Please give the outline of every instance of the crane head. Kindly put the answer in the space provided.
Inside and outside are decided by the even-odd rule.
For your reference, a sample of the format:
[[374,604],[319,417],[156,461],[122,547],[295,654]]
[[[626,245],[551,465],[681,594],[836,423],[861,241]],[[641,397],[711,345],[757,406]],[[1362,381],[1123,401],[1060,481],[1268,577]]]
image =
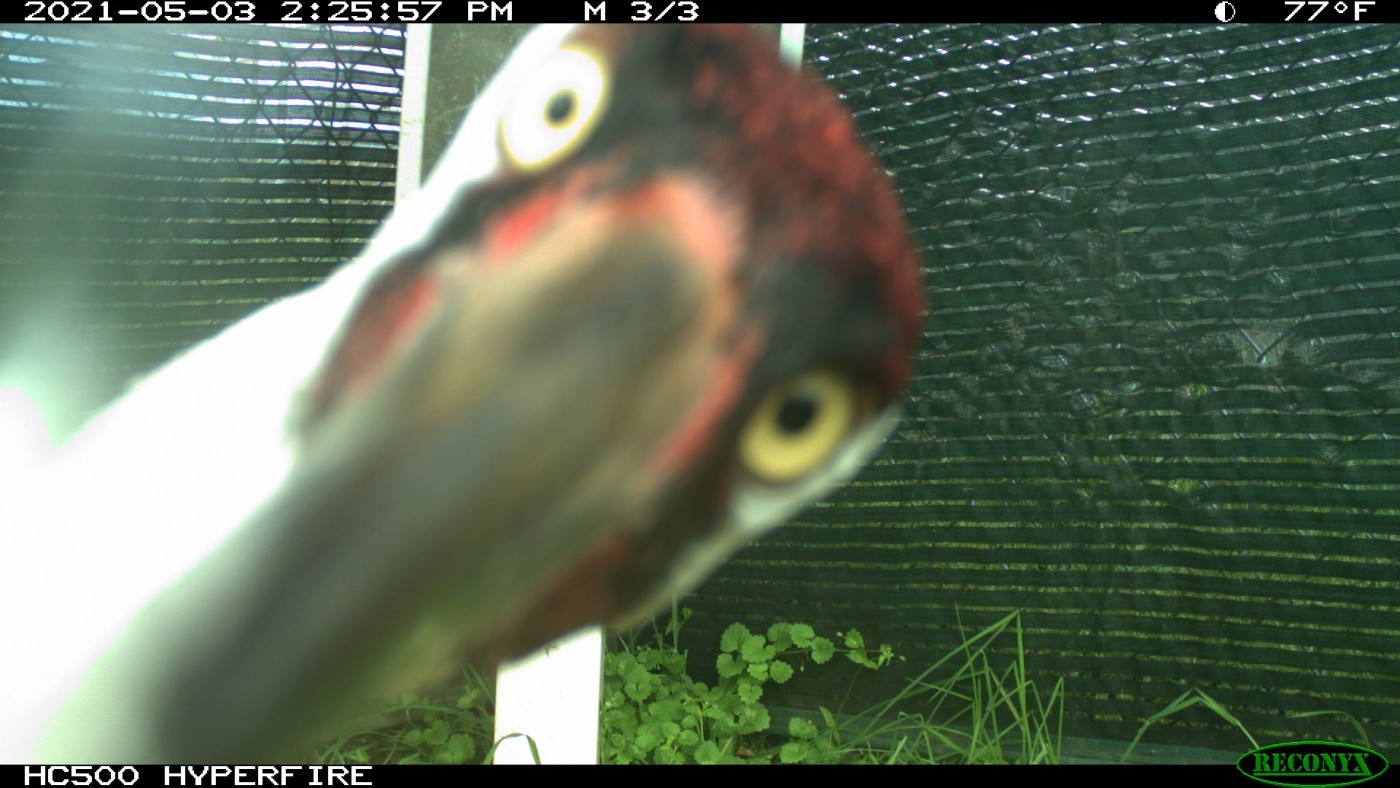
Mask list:
[[[367,703],[439,678],[464,660],[487,664],[522,655],[586,623],[633,623],[694,586],[734,551],[858,472],[894,426],[922,315],[917,259],[889,179],[858,139],[851,118],[821,81],[783,65],[772,46],[745,28],[591,26],[543,30],[528,37],[475,107],[423,191],[395,212],[360,260],[316,290],[256,315],[152,377],[92,430],[112,441],[124,424],[163,418],[158,399],[208,392],[204,416],[165,430],[146,448],[208,498],[159,511],[159,498],[129,509],[167,523],[149,538],[181,540],[184,561],[143,580],[151,598],[135,600],[58,715],[49,752],[130,760],[253,761],[286,756]],[[210,524],[213,536],[168,535]],[[245,443],[254,452],[247,461],[226,453]]]

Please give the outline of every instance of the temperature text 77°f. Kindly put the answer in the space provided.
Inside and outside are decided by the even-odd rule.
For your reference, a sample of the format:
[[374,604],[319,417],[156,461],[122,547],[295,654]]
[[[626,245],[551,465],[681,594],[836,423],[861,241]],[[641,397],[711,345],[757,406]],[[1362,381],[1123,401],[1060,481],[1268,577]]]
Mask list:
[[1349,4],[1344,0],[1285,0],[1284,4],[1288,11],[1284,21],[1321,21],[1325,22],[1344,21],[1361,22],[1369,9],[1377,4],[1376,0],[1354,0]]

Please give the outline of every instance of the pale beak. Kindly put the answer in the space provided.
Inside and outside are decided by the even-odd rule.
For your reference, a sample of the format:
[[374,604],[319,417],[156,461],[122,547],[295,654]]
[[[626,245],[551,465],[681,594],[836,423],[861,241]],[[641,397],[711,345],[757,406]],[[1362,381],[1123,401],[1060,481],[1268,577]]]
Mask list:
[[504,262],[467,246],[443,249],[421,264],[431,283],[431,312],[389,359],[347,390],[310,428],[291,479],[224,547],[151,606],[168,621],[172,611],[190,627],[174,642],[152,642],[166,671],[151,711],[162,760],[238,762],[297,756],[346,715],[452,673],[462,660],[494,661],[520,655],[574,628],[620,614],[632,600],[622,599],[609,580],[629,559],[629,540],[653,527],[677,481],[740,392],[714,384],[717,374],[733,370],[743,304],[735,282],[736,244],[696,230],[706,222],[724,222],[707,188],[683,179],[652,184],[616,198],[593,198],[566,210]]

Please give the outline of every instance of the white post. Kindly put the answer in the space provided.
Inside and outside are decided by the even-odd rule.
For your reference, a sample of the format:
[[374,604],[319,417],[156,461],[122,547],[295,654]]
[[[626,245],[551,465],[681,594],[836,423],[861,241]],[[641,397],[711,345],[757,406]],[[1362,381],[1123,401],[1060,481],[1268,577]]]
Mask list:
[[596,764],[598,760],[600,712],[603,660],[603,629],[595,626],[582,629],[519,661],[500,666],[497,682],[495,738],[498,743],[494,762],[498,764],[534,764],[536,760],[530,744],[532,739],[540,764]]

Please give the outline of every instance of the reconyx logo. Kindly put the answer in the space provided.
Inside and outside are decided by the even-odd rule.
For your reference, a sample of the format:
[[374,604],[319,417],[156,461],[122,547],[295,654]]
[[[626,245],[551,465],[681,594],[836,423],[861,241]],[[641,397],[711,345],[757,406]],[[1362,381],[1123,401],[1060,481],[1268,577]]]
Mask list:
[[1388,768],[1388,763],[1383,756],[1367,748],[1351,744],[1315,741],[1303,741],[1268,745],[1248,752],[1237,761],[1237,766],[1243,774],[1261,782],[1282,786],[1316,788],[1351,785],[1367,781],[1379,776]]

